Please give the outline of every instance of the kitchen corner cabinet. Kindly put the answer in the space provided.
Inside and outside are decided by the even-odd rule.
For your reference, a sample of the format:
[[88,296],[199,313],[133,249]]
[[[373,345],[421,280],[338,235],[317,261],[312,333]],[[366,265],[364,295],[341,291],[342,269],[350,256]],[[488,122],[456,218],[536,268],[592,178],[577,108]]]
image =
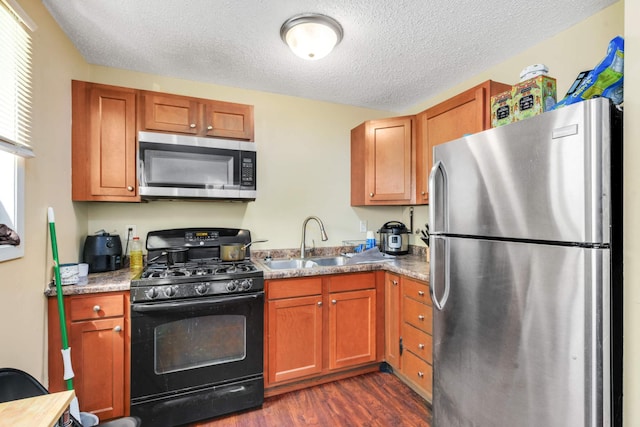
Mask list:
[[254,141],[254,110],[252,105],[239,104],[209,100],[183,96],[142,91],[142,97],[141,128],[146,130],[179,133],[210,137],[230,138],[250,141]]
[[[102,420],[129,415],[129,373],[130,369],[129,358],[129,292],[111,292],[106,293],[68,296],[64,298],[69,347],[71,348],[71,360],[74,373],[73,384],[80,406],[81,411],[94,413]],[[57,301],[57,297],[49,297],[48,302],[48,320],[49,336],[48,347],[49,391],[54,392],[66,390],[66,385],[63,379],[63,365],[60,350],[62,348]]]
[[136,91],[131,89],[77,81],[72,81],[72,201],[105,201],[136,202],[140,201],[137,189],[136,164]]
[[382,295],[378,295],[382,287],[377,285],[381,281],[382,271],[350,274],[267,280],[265,284],[267,298],[265,316],[265,393],[269,396],[337,379],[377,370],[383,355],[378,343],[382,338]]
[[351,130],[351,206],[374,205],[404,205],[412,203],[413,183],[414,177],[412,163],[414,156],[412,152],[414,144],[415,135],[414,116],[405,116],[386,119],[368,121]]
[[416,115],[416,131],[417,137],[416,151],[417,159],[416,163],[417,177],[417,204],[428,204],[428,177],[433,163],[432,156],[434,146],[462,137],[466,134],[476,133],[491,128],[490,111],[491,96],[511,89],[511,85],[501,83],[488,80],[422,112]]

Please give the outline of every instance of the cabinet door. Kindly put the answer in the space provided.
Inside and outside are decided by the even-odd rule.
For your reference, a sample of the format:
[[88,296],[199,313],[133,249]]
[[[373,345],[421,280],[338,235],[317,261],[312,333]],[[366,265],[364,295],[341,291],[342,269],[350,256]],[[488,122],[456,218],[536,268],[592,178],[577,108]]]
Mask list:
[[322,302],[321,295],[268,301],[268,338],[268,380],[269,384],[290,380],[320,373],[322,369]]
[[166,96],[148,93],[144,95],[144,117],[143,127],[148,130],[154,130],[183,133],[188,134],[197,134],[202,126],[202,120],[200,119],[199,106],[198,102],[190,98],[177,96]]
[[387,272],[385,275],[385,359],[388,364],[397,369],[401,368],[400,348],[401,310],[400,303],[401,299],[400,286],[400,280],[399,276]]
[[74,382],[74,387],[82,411],[95,413],[100,419],[108,419],[124,415],[125,409],[124,399],[125,375],[125,335],[126,327],[124,318],[111,318],[100,320],[72,323],[70,329],[69,344],[72,350],[72,365],[75,373]]
[[204,132],[207,136],[231,138],[252,141],[254,140],[254,129],[253,106],[249,105],[221,102],[210,102],[203,105],[204,115]]
[[329,294],[330,303],[329,312],[329,369],[341,368],[376,361],[376,291],[372,289]]
[[428,203],[428,177],[432,164],[432,151],[434,146],[462,137],[466,134],[476,133],[490,128],[490,97],[505,90],[509,90],[512,86],[488,80],[478,85],[418,114],[417,119],[418,123],[417,142],[417,192],[418,202]]
[[72,175],[72,200],[83,201],[138,201],[136,171],[136,95],[134,90],[74,81],[72,86],[73,98]]
[[412,164],[413,117],[401,117],[399,118],[371,121],[367,127],[366,144],[366,191],[369,204],[399,204],[411,202]]

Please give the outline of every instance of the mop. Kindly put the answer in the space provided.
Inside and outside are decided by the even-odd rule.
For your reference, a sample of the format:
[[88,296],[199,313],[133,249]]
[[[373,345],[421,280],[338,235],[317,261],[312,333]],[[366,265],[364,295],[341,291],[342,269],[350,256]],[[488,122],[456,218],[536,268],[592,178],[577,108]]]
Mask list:
[[[61,330],[62,350],[61,349],[64,368],[63,378],[66,382],[67,390],[73,390],[73,380],[74,374],[71,362],[71,349],[68,344],[68,339],[62,289],[58,254],[54,215],[53,208],[48,207],[48,218],[54,264],[55,278],[60,326]],[[78,400],[75,396],[70,405],[70,413],[77,421],[81,420]]]

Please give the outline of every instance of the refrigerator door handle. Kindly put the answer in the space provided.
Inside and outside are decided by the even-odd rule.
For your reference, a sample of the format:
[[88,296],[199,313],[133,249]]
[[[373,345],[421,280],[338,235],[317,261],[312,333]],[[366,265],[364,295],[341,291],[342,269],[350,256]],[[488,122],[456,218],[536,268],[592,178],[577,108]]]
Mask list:
[[[431,244],[430,249],[431,253],[430,266],[430,284],[429,282],[430,295],[434,306],[437,310],[442,311],[448,299],[450,289],[449,258],[449,241],[445,236],[431,235]],[[441,298],[438,297],[437,292],[442,287],[442,294]]]
[[447,193],[448,183],[446,170],[442,161],[437,161],[431,170],[429,177],[430,220],[429,221],[431,234],[436,234],[448,231],[448,200]]

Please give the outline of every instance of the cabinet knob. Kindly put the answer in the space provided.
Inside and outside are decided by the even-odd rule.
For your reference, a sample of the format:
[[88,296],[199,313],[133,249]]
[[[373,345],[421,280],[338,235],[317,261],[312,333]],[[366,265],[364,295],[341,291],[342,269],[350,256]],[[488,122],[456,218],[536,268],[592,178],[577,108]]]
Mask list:
[[392,280],[392,284],[395,286],[399,285],[398,284],[398,282],[396,280]]
[[424,377],[424,373],[420,371],[419,370],[418,375],[421,379],[422,378]]
[[133,186],[127,186],[127,191],[133,192],[132,191],[134,190]]
[[102,309],[101,308],[99,305],[96,305],[93,307],[93,311],[97,313],[98,312]]
[[374,193],[372,192],[368,194],[370,195],[368,196],[373,197],[374,195]]
[[421,194],[422,195],[424,196],[426,193],[425,191],[422,191]]
[[212,130],[213,128],[213,126],[212,125],[208,125],[207,128],[207,130]]
[[316,304],[320,307],[322,306],[322,302],[320,301]]
[[330,302],[332,302],[332,304],[337,304],[337,300],[334,299]]
[[422,350],[425,348],[425,345],[423,344],[419,344],[418,347],[421,351]]
[[418,291],[418,295],[420,296],[424,296],[425,294],[425,292],[423,291]]
[[418,318],[421,322],[422,321],[425,319],[425,316],[423,315],[419,315]]
[[122,331],[122,329],[120,325],[119,325],[115,327],[114,330],[114,331],[118,333]]
[[193,124],[190,124],[190,128],[196,128],[196,124],[195,123],[191,123]]

